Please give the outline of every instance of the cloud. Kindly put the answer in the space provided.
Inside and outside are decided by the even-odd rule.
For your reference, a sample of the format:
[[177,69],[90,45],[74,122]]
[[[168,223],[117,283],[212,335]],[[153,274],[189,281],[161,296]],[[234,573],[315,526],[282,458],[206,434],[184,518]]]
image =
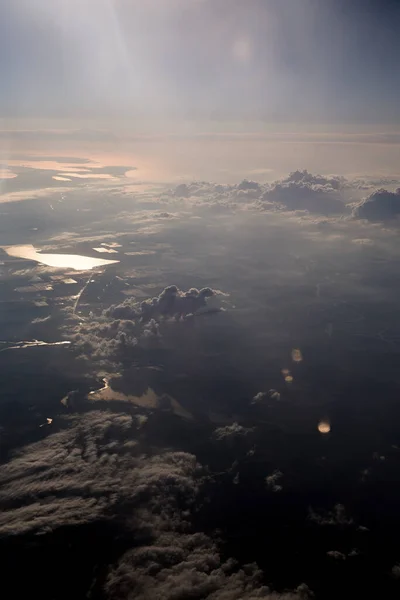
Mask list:
[[219,306],[207,304],[210,298],[220,296],[222,292],[207,287],[200,290],[193,288],[183,292],[173,285],[165,288],[157,297],[138,303],[135,298],[128,298],[120,304],[112,305],[97,317],[92,315],[90,319],[81,321],[77,315],[70,313],[69,320],[72,325],[67,325],[65,335],[71,340],[78,355],[97,362],[106,366],[110,363],[119,363],[137,350],[139,346],[147,347],[158,342],[171,324],[171,320],[182,321],[202,315],[218,312],[222,310]]
[[310,509],[309,514],[309,519],[313,522],[319,525],[324,526],[339,526],[344,527],[353,525],[354,523],[353,519],[347,515],[345,508],[342,504],[336,504],[333,509],[333,510],[318,514],[312,509]]
[[260,391],[254,396],[252,400],[252,404],[257,404],[263,402],[267,400],[269,396],[268,395],[266,392],[262,392]]
[[276,594],[271,592],[268,587],[262,585],[262,574],[254,564],[238,569],[234,561],[230,560],[222,564],[217,548],[210,538],[201,533],[177,535],[175,532],[161,531],[154,544],[129,551],[124,555],[119,563],[109,576],[106,585],[106,590],[112,598],[133,598],[140,600],[151,598],[162,598],[166,600],[185,600],[189,598],[208,598],[215,600],[254,600],[263,598],[288,600],[298,598],[306,593],[306,588],[302,587],[298,593]]
[[175,196],[184,198],[188,198],[190,195],[190,193],[189,188],[187,184],[180,184],[175,188],[174,192]]
[[[292,211],[305,210],[311,213],[326,215],[342,214],[350,211],[346,205],[350,202],[358,201],[365,190],[374,190],[378,185],[382,185],[382,180],[348,179],[341,176],[325,176],[311,173],[306,170],[296,170],[284,178],[271,183],[261,183],[246,179],[237,184],[225,184],[206,182],[181,183],[167,194],[170,198],[188,201],[194,207],[214,207],[249,210],[269,210],[273,211],[285,209]],[[391,185],[397,181],[393,179],[388,179]]]
[[159,338],[161,334],[160,331],[160,327],[158,323],[152,317],[145,325],[143,331],[143,336],[146,338]]
[[258,404],[267,402],[268,400],[279,401],[281,396],[281,395],[278,391],[274,389],[271,389],[267,392],[263,392],[261,391],[256,394],[253,398],[251,403],[254,404]]
[[400,579],[400,564],[395,564],[397,565],[394,565],[391,572],[393,577],[396,579]]
[[213,436],[215,440],[220,441],[228,441],[231,443],[247,437],[247,436],[253,432],[253,428],[246,428],[242,426],[235,422],[233,424],[218,428],[214,431]]
[[[46,531],[65,525],[91,522],[101,517],[107,508],[117,503],[124,486],[119,477],[123,476],[125,483],[133,474],[132,468],[137,464],[132,455],[132,443],[133,425],[131,416],[94,412],[88,415],[70,418],[71,428],[51,435],[39,442],[25,447],[10,461],[0,468],[0,505],[2,509],[0,520],[0,535],[10,535]],[[110,442],[110,436],[115,437],[117,443]]]
[[110,321],[103,319],[88,322],[84,321],[75,327],[71,337],[72,342],[79,355],[89,356],[91,359],[96,360],[108,359],[117,360],[126,355],[127,351],[136,347],[140,333],[138,326],[134,321],[126,319],[117,319]]
[[306,184],[312,186],[321,186],[337,190],[340,190],[348,181],[343,177],[337,176],[327,177],[319,175],[314,175],[310,173],[305,169],[301,171],[299,170],[290,173],[288,177],[281,182],[284,183],[301,183]]
[[313,175],[306,171],[296,171],[292,173],[285,179],[277,183],[270,189],[265,192],[260,200],[280,204],[291,210],[308,210],[309,212],[328,215],[342,213],[345,209],[344,203],[340,191],[343,184],[343,180],[339,178],[327,178],[317,175]]
[[184,183],[179,185],[171,192],[172,196],[183,199],[190,199],[192,205],[196,207],[210,207],[217,206],[229,208],[235,208],[237,203],[244,204],[253,202],[261,197],[269,188],[269,184],[261,184],[255,181],[245,179],[237,184],[226,184],[207,182],[200,182]]
[[343,561],[347,559],[346,555],[337,550],[327,551],[327,556],[336,560],[340,560]]
[[244,179],[241,183],[237,185],[236,189],[241,191],[245,191],[254,190],[255,192],[259,192],[262,190],[262,186],[257,182]]
[[391,192],[384,189],[380,189],[372,193],[366,198],[354,206],[353,211],[353,216],[356,218],[365,219],[369,221],[384,221],[396,219],[400,214],[400,187],[395,192]]
[[38,317],[32,320],[32,324],[36,325],[37,324],[42,324],[47,322],[51,320],[52,318],[52,316],[50,315],[47,316],[42,318]]
[[165,288],[160,295],[149,300],[144,301],[139,304],[131,299],[127,299],[121,305],[114,305],[105,311],[106,316],[117,318],[138,318],[144,321],[169,317],[182,318],[191,315],[201,314],[207,311],[207,299],[215,295],[215,291],[208,287],[201,289],[192,288],[187,291],[181,291],[174,284]]
[[345,561],[348,558],[353,558],[359,556],[360,552],[357,548],[353,548],[348,554],[343,553],[337,550],[333,550],[326,552],[327,556],[335,560],[341,561]]
[[188,598],[209,598],[215,600],[252,600],[263,598],[288,600],[307,596],[307,586],[300,586],[298,592],[278,595],[262,584],[263,574],[255,564],[239,567],[233,559],[222,560],[216,543],[207,535],[192,529],[192,513],[206,474],[193,455],[183,452],[158,451],[154,449],[150,457],[144,455],[139,440],[136,420],[126,414],[93,411],[87,414],[70,417],[62,424],[70,426],[23,448],[7,464],[0,466],[0,537],[7,538],[29,533],[46,535],[68,525],[79,526],[118,519],[125,531],[124,537],[129,547],[109,570],[104,586],[105,597],[116,599],[162,598],[166,600],[184,600]]
[[143,458],[138,448],[137,435],[137,422],[130,415],[94,411],[84,415],[70,417],[63,422],[69,427],[23,449],[11,460],[0,468],[0,504],[2,511],[0,518],[0,535],[15,535],[30,532],[45,532],[65,525],[86,523],[106,518],[111,508],[114,513],[130,518],[132,509],[142,506],[145,512],[155,510],[158,516],[153,518],[173,519],[178,497],[189,506],[193,502],[202,478],[202,471],[194,456],[181,452],[167,452]]
[[283,487],[279,482],[280,482],[283,476],[282,472],[276,469],[273,473],[265,478],[265,482],[268,489],[275,493],[280,492],[282,491]]

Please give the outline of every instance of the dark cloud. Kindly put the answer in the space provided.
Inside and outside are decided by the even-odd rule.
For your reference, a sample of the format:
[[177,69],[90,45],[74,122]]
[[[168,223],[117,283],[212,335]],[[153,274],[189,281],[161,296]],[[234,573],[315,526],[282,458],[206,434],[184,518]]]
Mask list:
[[218,428],[214,431],[213,436],[216,440],[221,441],[227,441],[231,442],[239,440],[246,437],[253,432],[253,429],[244,427],[235,422],[233,424]]
[[279,401],[281,396],[279,392],[275,389],[271,389],[267,392],[263,392],[261,391],[256,394],[253,398],[251,403],[254,404],[266,403],[269,400],[275,401]]
[[309,519],[313,522],[319,525],[324,526],[340,526],[344,527],[353,525],[354,522],[352,518],[347,515],[345,508],[342,504],[338,504],[334,506],[333,511],[328,511],[321,513],[317,513],[311,508],[309,514]]
[[135,298],[128,298],[120,304],[112,305],[103,312],[104,316],[108,317],[112,317],[116,319],[131,320],[138,318],[141,316],[140,306]]
[[215,291],[207,287],[200,290],[192,288],[187,291],[181,291],[174,284],[165,288],[158,297],[138,303],[131,299],[127,299],[121,305],[113,305],[103,313],[108,317],[131,319],[138,318],[144,321],[169,317],[181,318],[191,314],[196,314],[207,312],[207,299],[215,295]]
[[360,202],[354,207],[353,212],[354,217],[371,221],[385,221],[395,219],[400,215],[400,187],[395,192],[391,192],[384,189],[380,189],[374,192],[365,199]]
[[266,485],[269,490],[275,493],[280,492],[282,491],[283,487],[280,482],[283,476],[283,474],[280,470],[275,470],[273,473],[265,478]]
[[303,597],[309,597],[306,586],[301,586],[297,592],[280,594],[273,593],[267,586],[262,585],[262,574],[253,563],[239,569],[233,560],[222,562],[216,546],[209,537],[200,533],[179,535],[175,532],[161,530],[154,544],[134,549],[126,553],[108,578],[106,589],[111,598],[131,598],[137,600],[144,600],[150,598],[159,598],[165,600],[185,600],[189,598],[217,600],[253,600],[267,598],[271,600],[292,600]]
[[395,564],[397,565],[394,565],[391,572],[393,577],[396,579],[400,579],[400,564]]
[[160,337],[161,333],[160,332],[160,327],[158,323],[153,318],[145,324],[143,331],[143,336],[146,338],[156,338]]
[[344,561],[347,558],[345,554],[341,553],[341,552],[336,550],[332,550],[327,552],[327,556],[336,560]]
[[25,447],[9,462],[0,468],[0,480],[1,484],[0,503],[2,510],[0,518],[0,535],[13,535],[31,532],[44,532],[65,525],[84,523],[98,519],[125,494],[138,464],[134,458],[134,428],[131,416],[94,412],[86,416],[71,418],[71,428],[51,435],[39,442]]
[[304,585],[296,592],[279,595],[272,592],[262,583],[263,575],[254,563],[241,568],[232,560],[222,561],[216,543],[207,535],[192,531],[191,514],[206,474],[193,455],[183,452],[154,452],[149,456],[143,455],[143,449],[138,441],[137,422],[130,415],[95,411],[88,414],[69,418],[70,427],[22,449],[6,464],[0,468],[0,537],[13,537],[29,533],[45,535],[67,525],[81,526],[88,523],[118,519],[124,523],[127,539],[131,536],[131,546],[110,570],[104,586],[106,597],[113,598],[184,600],[188,598],[207,598],[217,600],[248,600],[263,598],[288,600],[307,596],[307,589]]
[[76,317],[71,315],[72,328],[67,328],[68,338],[72,340],[75,349],[80,356],[88,357],[92,360],[118,362],[132,352],[140,344],[145,345],[156,341],[162,337],[161,325],[168,327],[168,319],[183,320],[196,316],[217,312],[221,310],[218,306],[208,306],[208,299],[221,293],[207,287],[200,290],[193,288],[183,292],[173,285],[164,289],[159,296],[142,302],[137,302],[135,298],[128,298],[120,304],[112,305],[98,317],[92,316],[90,320],[76,322]]
[[94,360],[111,359],[118,359],[121,355],[126,354],[128,349],[132,349],[137,345],[140,332],[137,323],[131,320],[117,319],[111,321],[102,318],[91,321],[84,321],[75,327],[70,337],[79,355],[84,355],[88,356]]
[[261,403],[267,401],[268,397],[269,397],[267,393],[265,392],[259,392],[253,397],[252,402],[252,404],[256,404]]

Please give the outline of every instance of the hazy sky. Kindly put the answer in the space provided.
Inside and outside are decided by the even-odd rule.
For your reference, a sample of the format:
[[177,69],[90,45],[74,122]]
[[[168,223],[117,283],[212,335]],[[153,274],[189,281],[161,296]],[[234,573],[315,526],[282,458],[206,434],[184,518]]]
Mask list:
[[243,121],[258,119],[285,123],[396,123],[399,119],[400,71],[398,61],[400,54],[400,2],[391,0],[2,0],[0,23],[0,71],[2,86],[0,117],[55,117],[146,118]]

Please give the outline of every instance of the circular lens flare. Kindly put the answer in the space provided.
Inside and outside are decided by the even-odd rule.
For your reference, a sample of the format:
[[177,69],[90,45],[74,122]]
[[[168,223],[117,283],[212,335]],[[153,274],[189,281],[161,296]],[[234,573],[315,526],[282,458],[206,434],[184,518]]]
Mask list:
[[323,420],[319,422],[318,427],[318,431],[323,434],[326,434],[330,432],[331,431],[331,427],[330,422],[326,420]]

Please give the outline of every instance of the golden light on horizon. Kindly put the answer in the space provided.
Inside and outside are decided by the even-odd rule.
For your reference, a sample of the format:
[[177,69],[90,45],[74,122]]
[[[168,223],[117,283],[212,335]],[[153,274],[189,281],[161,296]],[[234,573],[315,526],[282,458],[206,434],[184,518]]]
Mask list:
[[326,420],[323,420],[319,422],[318,427],[318,431],[323,434],[326,434],[330,432],[331,431],[331,427],[330,422]]

